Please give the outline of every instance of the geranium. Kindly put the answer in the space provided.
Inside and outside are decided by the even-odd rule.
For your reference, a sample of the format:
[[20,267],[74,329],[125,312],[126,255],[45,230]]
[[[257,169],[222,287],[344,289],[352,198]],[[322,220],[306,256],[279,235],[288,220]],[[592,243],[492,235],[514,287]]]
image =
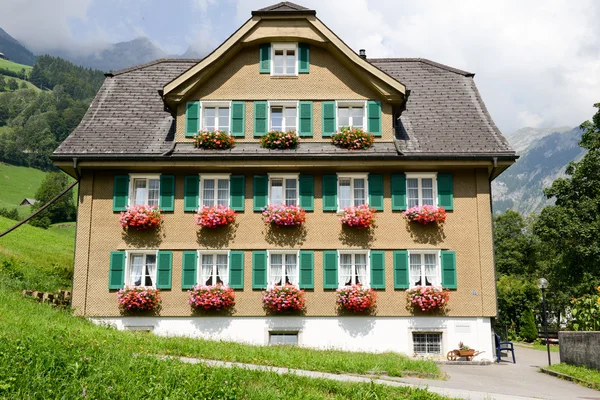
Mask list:
[[270,205],[263,208],[262,213],[262,217],[265,224],[272,224],[278,228],[287,226],[289,227],[298,226],[304,223],[306,219],[306,214],[305,210],[297,206],[287,206],[283,204],[276,205]]
[[222,205],[217,205],[215,206],[206,206],[199,208],[194,216],[195,223],[205,228],[212,228],[212,229],[228,225],[234,222],[237,214],[229,207]]
[[410,222],[416,222],[425,225],[433,222],[442,223],[446,220],[447,213],[444,208],[430,205],[425,205],[419,206],[412,207],[405,211],[404,213]]
[[263,306],[267,311],[279,313],[302,311],[305,307],[304,291],[292,285],[287,284],[282,286],[276,286],[264,292],[262,296]]
[[207,149],[229,149],[235,146],[235,139],[226,132],[221,130],[209,131],[204,130],[195,135],[194,136],[194,146],[198,148]]
[[407,291],[408,297],[411,306],[424,312],[435,310],[443,310],[446,306],[449,300],[449,291],[439,286],[417,286]]
[[274,149],[290,149],[295,148],[298,144],[300,139],[299,138],[294,131],[280,132],[282,131],[270,131],[266,134],[260,138],[260,143],[263,148]]
[[365,204],[362,205],[349,207],[344,207],[342,216],[340,220],[342,224],[359,229],[367,229],[372,227],[374,223],[375,215],[376,210],[373,208],[369,208],[369,206]]
[[199,285],[187,292],[190,294],[189,303],[191,307],[199,311],[221,311],[230,309],[235,303],[235,298],[234,291],[228,286],[219,284],[210,286],[204,285]]
[[337,290],[337,298],[336,302],[340,310],[345,310],[357,313],[365,313],[370,312],[374,309],[376,301],[376,292],[372,289],[365,288],[359,284],[355,285],[349,286]]
[[131,207],[127,207],[125,211],[120,213],[120,225],[124,228],[133,228],[140,230],[152,229],[159,226],[163,217],[158,206],[150,206],[136,205]]
[[331,136],[332,144],[351,150],[367,149],[373,145],[374,141],[374,135],[364,131],[360,128],[342,127],[340,131],[335,133]]
[[156,310],[161,303],[160,290],[146,287],[129,287],[127,286],[117,292],[117,298],[119,303],[119,307],[121,311],[127,314],[132,314],[142,312],[148,312]]

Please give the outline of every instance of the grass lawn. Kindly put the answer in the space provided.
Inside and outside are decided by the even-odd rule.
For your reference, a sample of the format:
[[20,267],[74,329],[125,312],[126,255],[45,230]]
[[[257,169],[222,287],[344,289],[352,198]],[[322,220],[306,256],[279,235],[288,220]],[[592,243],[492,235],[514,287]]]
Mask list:
[[[514,342],[516,345],[542,351],[547,351],[546,345],[545,344],[518,342]],[[550,351],[553,352],[558,352],[561,350],[560,349],[559,345],[554,344],[550,344]]]
[[25,69],[28,76],[32,69],[32,66],[25,65],[13,62],[13,61],[8,60],[0,59],[0,69],[5,69],[18,73],[24,68]]
[[567,375],[568,375],[592,384],[593,388],[600,391],[600,371],[581,366],[575,366],[564,364],[556,364],[544,368]]
[[[154,356],[156,348],[174,343],[168,339],[132,332],[123,332],[91,324],[84,319],[71,316],[68,312],[53,309],[49,306],[38,304],[11,291],[0,289],[0,398],[79,398],[84,397],[96,399],[120,398],[135,399],[238,399],[242,398],[263,399],[444,399],[445,397],[419,389],[359,383],[347,383],[239,369],[228,369],[186,364],[173,359],[165,360]],[[290,348],[273,348],[273,351],[289,352]],[[206,343],[198,341],[196,346],[203,347]],[[313,353],[306,353],[306,358],[314,357]]]
[[34,198],[35,194],[46,174],[45,172],[32,168],[20,166],[16,166],[0,163],[0,186],[2,189],[0,192],[0,207],[7,208],[18,208],[22,216],[28,215],[30,207],[24,206],[19,206],[20,202],[25,198]]

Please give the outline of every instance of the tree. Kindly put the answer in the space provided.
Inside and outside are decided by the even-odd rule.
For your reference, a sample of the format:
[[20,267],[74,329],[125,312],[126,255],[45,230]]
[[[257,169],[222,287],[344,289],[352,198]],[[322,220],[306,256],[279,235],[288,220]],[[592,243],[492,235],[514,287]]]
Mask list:
[[27,82],[22,81],[24,82],[21,82],[20,87],[20,89],[27,89],[28,87],[26,83]]
[[0,92],[3,92],[6,85],[6,82],[3,75],[2,77],[0,74]]
[[528,310],[536,308],[539,304],[540,292],[532,279],[522,278],[508,275],[500,277],[497,283],[498,303],[498,317],[496,323],[497,331],[503,332],[505,325],[513,335],[521,331],[522,324],[522,320],[521,316]]
[[8,80],[7,85],[9,90],[13,91],[18,89],[18,84],[15,79],[12,78]]
[[[52,199],[69,185],[69,181],[66,174],[51,172],[46,175],[35,195],[35,199],[39,201],[31,207],[34,212]],[[71,191],[69,191],[51,205],[37,217],[39,219],[48,218],[51,223],[70,221],[75,221],[76,209]]]
[[538,332],[533,312],[530,310],[526,310],[521,316],[521,324],[519,332],[519,336],[526,342],[531,342],[535,341],[538,337]]
[[508,209],[505,213],[494,217],[494,237],[495,255],[497,272],[501,275],[508,275],[531,276],[536,269],[537,257],[537,240],[531,231],[530,224],[517,212]]

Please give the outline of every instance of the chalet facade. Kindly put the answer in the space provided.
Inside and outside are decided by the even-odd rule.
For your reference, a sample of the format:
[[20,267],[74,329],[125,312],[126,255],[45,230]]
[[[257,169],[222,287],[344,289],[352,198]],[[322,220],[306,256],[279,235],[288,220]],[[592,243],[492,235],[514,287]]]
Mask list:
[[[80,181],[72,307],[81,315],[125,329],[151,329],[158,334],[197,336],[259,344],[290,341],[303,346],[443,355],[462,341],[492,359],[491,319],[496,315],[496,293],[493,251],[490,183],[517,158],[489,116],[470,73],[423,59],[367,59],[354,52],[316,17],[316,12],[287,2],[253,12],[249,20],[203,60],[164,59],[109,74],[80,125],[53,154],[56,165]],[[228,314],[199,315],[190,309],[188,290],[198,283],[225,283],[235,290],[235,308]],[[120,314],[115,291],[126,285],[143,285],[161,288],[162,306],[157,315],[131,316]],[[305,290],[306,308],[302,315],[274,315],[264,312],[262,291],[285,282]],[[348,315],[337,311],[335,290],[356,282],[377,291],[377,309],[369,315]],[[450,290],[450,300],[444,314],[410,310],[405,290],[418,285],[443,286]],[[160,206],[164,217],[159,230],[149,231],[123,230],[119,223],[121,210],[136,204]],[[306,212],[306,221],[301,228],[273,228],[263,222],[261,211],[269,204],[300,205]],[[234,226],[205,230],[193,222],[198,206],[222,204],[238,213]],[[333,145],[330,136],[345,126],[359,127],[375,135],[375,144],[364,150],[346,150]],[[339,218],[344,206],[367,204],[376,209],[376,227],[360,230],[343,228]],[[194,137],[200,130],[227,130],[235,139],[235,148],[211,151],[194,146]],[[421,205],[443,206],[448,214],[444,223],[425,226],[407,221],[404,210]],[[270,130],[295,131],[301,139],[296,149],[270,150],[260,146],[260,138]]]

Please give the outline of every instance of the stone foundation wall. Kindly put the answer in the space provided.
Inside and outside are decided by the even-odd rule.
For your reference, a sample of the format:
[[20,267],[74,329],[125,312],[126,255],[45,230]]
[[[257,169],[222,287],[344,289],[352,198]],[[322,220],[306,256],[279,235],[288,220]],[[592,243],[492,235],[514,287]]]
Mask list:
[[560,359],[562,363],[579,366],[584,366],[600,370],[600,331],[594,331],[592,332],[559,332],[560,354]]

